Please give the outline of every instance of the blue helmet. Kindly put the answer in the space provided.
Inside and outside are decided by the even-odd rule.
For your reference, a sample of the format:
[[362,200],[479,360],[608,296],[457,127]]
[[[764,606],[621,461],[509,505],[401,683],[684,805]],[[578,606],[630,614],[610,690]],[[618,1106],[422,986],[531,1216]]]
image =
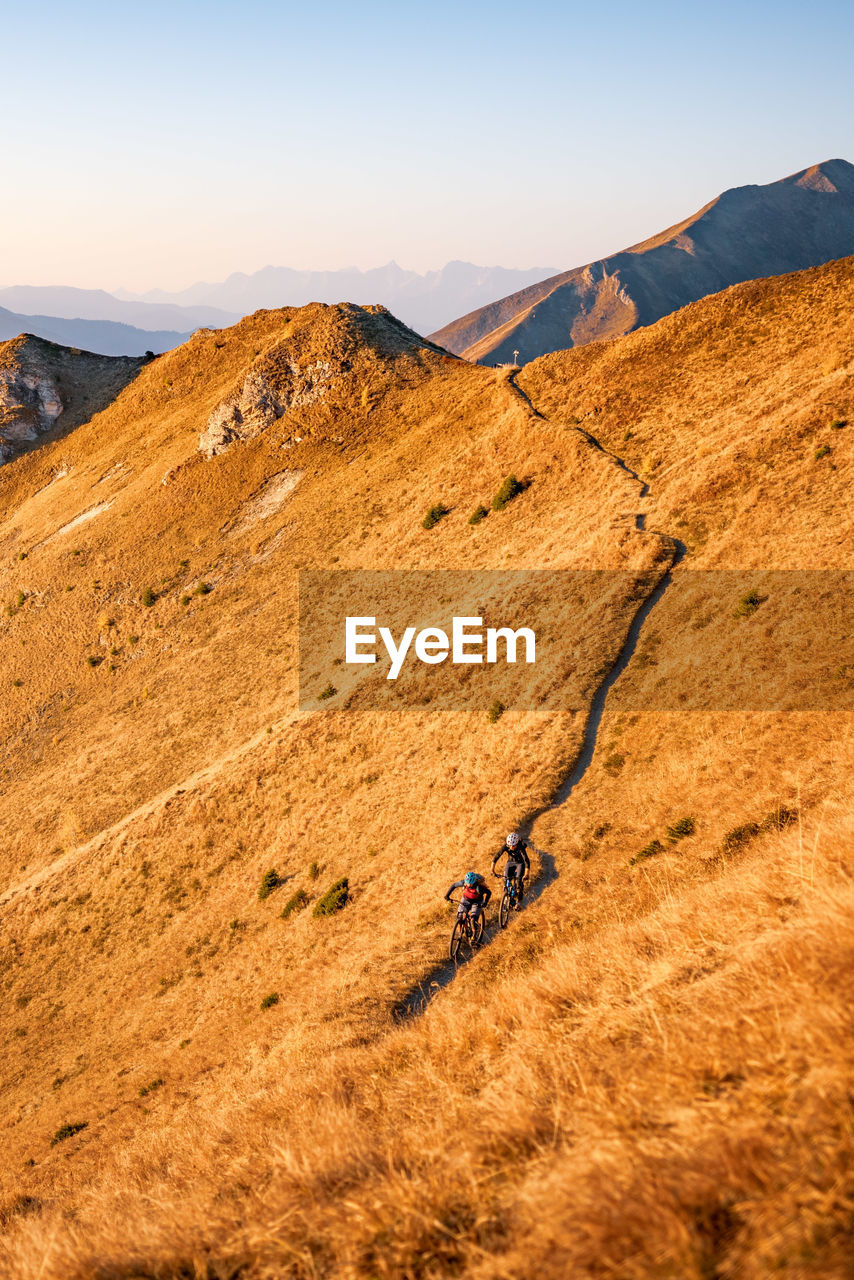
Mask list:
[[478,882],[480,877],[474,871],[469,871],[464,878],[464,884],[468,887],[474,887]]

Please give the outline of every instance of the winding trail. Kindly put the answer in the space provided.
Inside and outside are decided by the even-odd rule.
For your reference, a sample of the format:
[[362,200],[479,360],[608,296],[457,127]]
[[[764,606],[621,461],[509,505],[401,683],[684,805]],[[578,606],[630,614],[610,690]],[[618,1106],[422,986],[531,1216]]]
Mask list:
[[[683,542],[666,534],[658,534],[673,549],[670,565],[652,591],[641,603],[635,613],[616,659],[595,692],[585,724],[580,751],[570,771],[549,802],[527,816],[517,829],[527,841],[537,820],[546,813],[565,804],[588,771],[593,759],[609,693],[627,667],[636,650],[644,624],[671,584],[673,572],[687,553]],[[459,964],[448,959],[441,962],[398,1003],[394,1015],[400,1021],[423,1013],[434,997],[452,982],[461,968],[472,960]],[[540,873],[525,895],[526,908],[538,900],[559,875],[554,855],[531,845],[540,860]],[[649,486],[618,457],[606,449],[588,432],[575,427],[589,442],[640,485],[639,499],[648,497]],[[508,384],[524,401],[538,418],[543,418],[525,393],[516,386],[514,372],[508,379]],[[480,951],[501,933],[494,921],[487,929]],[[636,514],[636,528],[644,530],[645,514]]]

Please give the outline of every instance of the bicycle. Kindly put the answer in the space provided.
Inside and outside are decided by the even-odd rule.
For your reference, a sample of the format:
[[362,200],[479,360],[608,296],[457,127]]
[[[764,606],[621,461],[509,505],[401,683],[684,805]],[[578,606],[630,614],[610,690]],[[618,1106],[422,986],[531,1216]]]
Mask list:
[[[520,908],[524,894],[522,884],[516,877],[504,877],[504,888],[499,908],[499,924],[502,929],[506,928],[509,920],[510,911]],[[500,873],[494,872],[496,878],[500,878]]]
[[[471,920],[470,912],[458,914],[455,920],[451,935],[449,950],[450,959],[458,964],[461,950],[466,946],[470,956],[483,939],[485,927],[485,912],[482,906],[475,922]],[[461,899],[451,898],[450,902],[457,904]]]

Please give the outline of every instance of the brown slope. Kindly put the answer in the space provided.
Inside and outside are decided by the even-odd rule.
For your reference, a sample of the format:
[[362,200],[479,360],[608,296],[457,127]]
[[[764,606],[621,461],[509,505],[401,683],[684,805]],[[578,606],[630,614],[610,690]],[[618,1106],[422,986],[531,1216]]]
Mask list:
[[729,190],[680,223],[623,252],[554,277],[472,313],[431,335],[438,344],[471,360],[493,363],[512,361],[515,349],[522,364],[546,353],[616,336],[649,324],[691,302],[742,281],[803,269],[854,253],[854,166],[836,158],[765,186],[752,185]]
[[[190,528],[223,573],[211,595],[181,606],[179,581],[149,611],[116,597],[153,651],[149,667],[116,670],[126,706],[87,697],[66,763],[80,759],[105,788],[122,748],[159,757],[164,791],[109,831],[91,810],[87,844],[66,835],[72,860],[53,866],[47,843],[37,853],[42,877],[10,867],[3,972],[4,1269],[12,1276],[294,1276],[636,1276],[843,1276],[850,1219],[850,738],[844,716],[605,714],[590,770],[567,804],[538,823],[534,842],[558,876],[415,1022],[396,1024],[393,1003],[440,955],[449,925],[439,897],[451,878],[552,790],[578,748],[577,717],[440,713],[294,712],[290,639],[295,565],[538,567],[650,563],[662,539],[632,528],[639,508],[676,517],[677,495],[710,524],[689,552],[702,564],[848,564],[850,443],[824,416],[850,417],[853,375],[846,337],[852,279],[840,266],[734,291],[612,345],[569,353],[567,369],[524,384],[540,406],[553,397],[555,420],[535,416],[502,377],[414,347],[391,362],[359,347],[332,403],[298,407],[210,463],[192,453],[210,414],[282,340],[281,312],[230,330],[226,347],[189,349],[82,443],[152,451],[151,480],[103,513],[110,535],[91,545],[148,576],[175,564]],[[675,481],[653,467],[649,503],[638,503],[639,485],[588,443],[588,430],[618,447],[637,424],[651,439],[660,420]],[[39,784],[57,798],[46,735],[15,755],[3,823],[10,841]],[[256,537],[224,533],[286,457],[305,477]],[[313,896],[347,874],[354,898],[340,917],[278,916],[296,888]],[[509,508],[470,529],[465,515],[511,468],[534,482]],[[172,513],[156,501],[164,461],[174,468],[184,449],[193,483]],[[694,633],[761,644],[768,614],[737,624],[728,612]],[[74,617],[51,616],[58,663],[76,659]],[[665,618],[666,593],[649,621],[661,639],[705,617]],[[455,509],[430,533],[419,528],[425,506],[442,498]],[[126,726],[105,760],[82,760],[112,724]],[[31,555],[59,583],[72,559],[47,560],[59,538]],[[260,904],[260,875],[273,864],[289,881]],[[670,847],[665,828],[691,813],[696,833]],[[19,501],[31,500],[31,460],[13,465]],[[311,364],[341,353],[302,334]],[[86,1122],[89,1128],[51,1148],[59,1124]],[[719,853],[728,830],[753,822],[731,854]],[[634,868],[628,861],[655,836],[663,850]],[[656,670],[655,644],[641,643],[637,668]],[[833,449],[816,461],[808,429]],[[798,824],[784,823],[778,804],[802,810]],[[188,741],[199,716],[209,744]],[[144,792],[129,768],[126,796]]]

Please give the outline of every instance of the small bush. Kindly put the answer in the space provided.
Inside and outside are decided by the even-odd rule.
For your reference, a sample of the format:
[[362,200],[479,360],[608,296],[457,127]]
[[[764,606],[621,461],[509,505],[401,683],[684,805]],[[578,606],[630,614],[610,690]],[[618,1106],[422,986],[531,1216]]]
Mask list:
[[831,446],[825,443],[816,449],[814,453],[814,460],[817,461],[829,455],[832,451]]
[[88,665],[93,668],[97,667],[104,660],[102,656],[98,655],[89,655],[87,658]]
[[314,905],[313,912],[314,917],[322,917],[331,915],[344,907],[348,899],[349,884],[348,879],[344,877],[334,883]]
[[281,918],[286,919],[292,914],[302,911],[310,903],[309,895],[305,889],[299,888],[292,896],[285,905],[281,913]]
[[277,1004],[280,999],[279,993],[273,992],[262,999],[260,1007],[263,1010],[267,1009]]
[[157,1078],[147,1085],[140,1088],[139,1091],[139,1096],[144,1097],[161,1087],[164,1083],[163,1078]]
[[840,418],[836,418],[830,422],[830,428],[835,430],[839,430],[843,428],[847,425],[847,421]]
[[501,701],[496,699],[491,705],[487,712],[487,720],[492,724],[496,723],[501,717],[506,709],[504,705]]
[[654,839],[638,852],[635,856],[630,859],[629,865],[635,865],[659,854],[663,851],[664,847],[662,843],[658,839]]
[[79,1123],[65,1124],[58,1129],[51,1140],[52,1147],[84,1130],[88,1127],[88,1121]]
[[471,515],[468,520],[468,524],[473,526],[479,524],[482,520],[488,516],[488,509],[481,504],[477,506]]
[[797,822],[799,816],[797,810],[780,805],[765,816],[759,825],[759,830],[763,832],[768,831],[780,831]]
[[326,700],[336,695],[338,691],[336,687],[331,684],[331,681],[317,696],[318,700]]
[[440,502],[429,509],[422,523],[422,528],[429,530],[436,526],[444,516],[448,515],[450,509],[444,504]]
[[258,891],[258,900],[265,900],[276,889],[280,886],[283,882],[275,869],[270,869],[263,875]]
[[624,766],[626,759],[625,755],[618,753],[613,753],[604,760],[603,765],[607,773],[611,776],[616,776]]
[[516,476],[511,474],[503,482],[493,499],[491,504],[494,511],[499,511],[504,509],[508,504],[511,501],[522,492],[525,486],[517,480]]
[[18,556],[19,561],[23,561],[27,558],[28,554],[26,551],[21,551]]
[[23,683],[24,682],[20,679],[15,679],[13,682],[13,686],[16,687],[21,687]]
[[666,830],[668,838],[673,842],[690,836],[694,834],[696,826],[695,821],[693,817],[685,817],[676,821],[672,826],[668,826]]
[[187,606],[191,601],[191,597],[185,594],[180,597],[180,604],[183,606]]
[[742,596],[733,612],[733,617],[737,618],[753,615],[767,597],[761,596],[757,590],[753,589]]
[[15,603],[17,608],[21,608],[25,601],[26,597],[23,591],[19,590],[17,594]]
[[208,594],[213,591],[213,587],[209,582],[203,581],[196,585],[193,591],[193,595],[198,596],[202,596]]
[[141,597],[141,601],[144,607],[152,607],[158,598],[152,587],[148,586],[144,590]]
[[757,835],[759,834],[760,828],[758,823],[752,821],[733,828],[725,835],[720,848],[720,853],[724,856],[728,856],[739,851]]
[[603,838],[611,829],[611,823],[606,821],[596,826],[593,830],[592,835],[594,839],[598,840]]
[[310,864],[308,870],[308,876],[313,881],[317,879],[320,873],[320,867],[317,861],[313,860]]
[[140,637],[137,635],[131,635],[129,638],[129,644],[136,645],[139,641]]

